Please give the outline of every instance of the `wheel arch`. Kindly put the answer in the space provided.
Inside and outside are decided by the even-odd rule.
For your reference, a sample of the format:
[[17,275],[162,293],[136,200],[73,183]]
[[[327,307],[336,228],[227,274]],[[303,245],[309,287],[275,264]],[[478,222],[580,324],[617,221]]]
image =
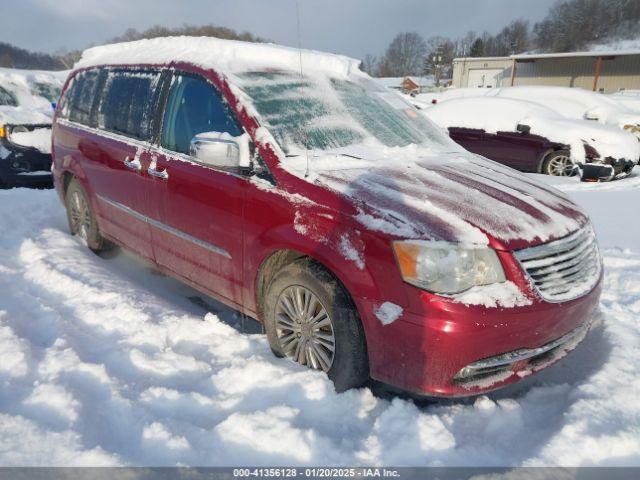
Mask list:
[[264,301],[264,296],[271,281],[279,271],[286,266],[300,259],[307,258],[317,263],[325,269],[328,273],[332,275],[345,292],[359,316],[361,319],[361,314],[358,310],[357,304],[352,293],[339,274],[324,261],[318,258],[318,256],[305,252],[300,249],[290,248],[279,248],[274,250],[264,257],[257,270],[255,281],[255,299],[258,315],[262,318]]

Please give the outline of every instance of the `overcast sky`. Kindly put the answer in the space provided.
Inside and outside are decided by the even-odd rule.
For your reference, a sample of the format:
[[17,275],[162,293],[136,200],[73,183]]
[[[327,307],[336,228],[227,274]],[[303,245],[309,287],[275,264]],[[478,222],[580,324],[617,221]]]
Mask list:
[[[130,26],[140,30],[153,25],[176,26],[184,24],[213,24],[251,32],[285,45],[297,46],[296,0],[0,0],[0,40],[34,51],[54,52],[60,49],[82,49],[93,43],[100,43],[121,34]],[[468,30],[496,32],[511,20],[522,18],[534,23],[544,17],[553,0],[299,0],[301,23],[302,47],[335,52],[361,58],[368,53],[380,55],[394,36],[401,31],[417,31],[425,37],[439,35],[455,37],[465,34]]]

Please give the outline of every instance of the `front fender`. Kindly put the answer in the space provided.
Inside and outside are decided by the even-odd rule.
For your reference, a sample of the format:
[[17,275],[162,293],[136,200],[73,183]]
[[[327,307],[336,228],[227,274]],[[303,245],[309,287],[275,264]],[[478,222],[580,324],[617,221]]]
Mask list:
[[408,301],[389,241],[359,228],[355,222],[338,218],[334,212],[317,212],[318,205],[308,208],[297,206],[287,221],[265,230],[246,246],[246,285],[250,288],[246,299],[257,313],[258,293],[256,286],[261,267],[272,255],[282,251],[291,251],[314,259],[323,265],[340,281],[357,305],[361,299],[382,303],[388,301],[404,306]]

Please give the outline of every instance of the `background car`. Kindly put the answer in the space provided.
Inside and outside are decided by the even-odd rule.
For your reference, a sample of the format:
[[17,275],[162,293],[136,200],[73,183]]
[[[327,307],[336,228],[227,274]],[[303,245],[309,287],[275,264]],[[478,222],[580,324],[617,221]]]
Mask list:
[[536,103],[551,110],[564,117],[577,120],[592,120],[604,125],[609,125],[630,131],[640,138],[640,114],[638,97],[629,92],[624,96],[620,94],[606,95],[589,91],[584,89],[553,86],[516,86],[489,89],[473,88],[447,89],[445,91],[418,95],[412,102],[423,107],[436,103],[457,98],[480,97],[493,97],[508,98]]
[[423,114],[440,126],[447,129],[454,140],[469,150],[522,171],[564,176],[576,174],[576,168],[587,164],[600,165],[601,169],[587,168],[590,177],[584,179],[608,180],[625,177],[630,173],[640,157],[640,145],[633,135],[615,127],[582,120],[574,120],[566,118],[545,107],[532,102],[496,97],[463,97],[443,101],[422,109]]
[[51,142],[51,119],[56,102],[67,73],[61,72],[30,71],[0,68],[0,186],[29,186],[44,187],[53,185],[50,171],[51,161],[50,148]]

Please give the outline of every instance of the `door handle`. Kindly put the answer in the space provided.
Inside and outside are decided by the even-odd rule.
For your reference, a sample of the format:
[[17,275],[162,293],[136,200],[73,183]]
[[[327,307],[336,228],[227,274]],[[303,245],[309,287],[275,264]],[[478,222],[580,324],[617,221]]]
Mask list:
[[124,162],[123,162],[126,167],[132,170],[139,171],[141,171],[142,167],[142,166],[138,158],[134,158],[132,161],[129,156],[125,157]]
[[163,179],[168,179],[169,175],[167,169],[161,170],[157,170],[154,165],[150,165],[147,171],[150,175]]

